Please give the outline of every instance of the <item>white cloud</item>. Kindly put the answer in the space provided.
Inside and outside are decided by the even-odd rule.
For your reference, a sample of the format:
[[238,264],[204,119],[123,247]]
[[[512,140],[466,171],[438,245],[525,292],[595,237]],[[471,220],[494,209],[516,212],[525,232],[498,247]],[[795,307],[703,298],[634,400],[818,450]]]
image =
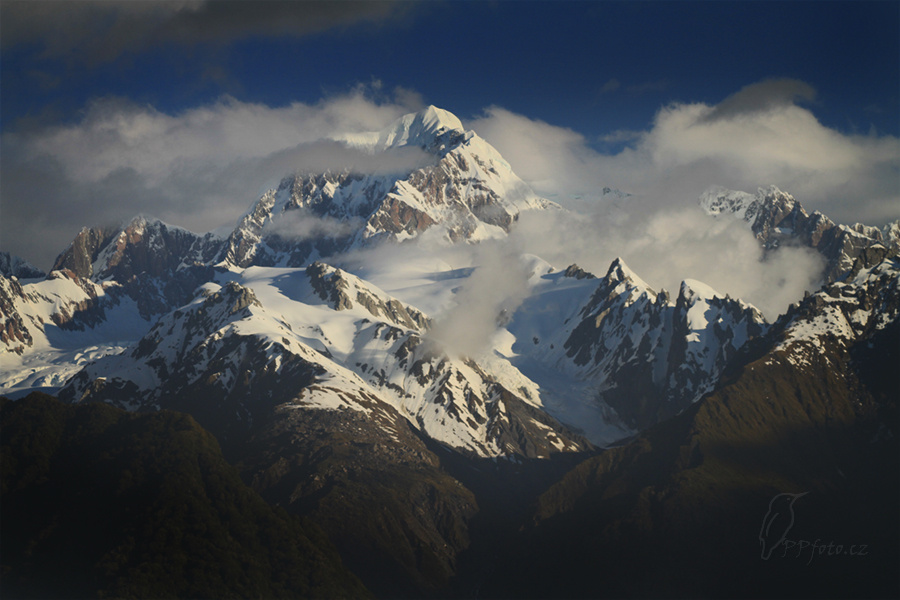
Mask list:
[[[602,277],[613,259],[619,255],[650,285],[677,293],[681,281],[689,277],[702,281],[719,291],[755,304],[770,320],[819,284],[822,267],[821,259],[809,249],[784,247],[764,260],[756,237],[741,222],[709,219],[697,207],[697,198],[711,183],[749,192],[771,183],[793,194],[808,211],[820,210],[838,222],[881,225],[900,216],[900,140],[894,136],[848,135],[821,125],[811,110],[795,103],[814,99],[815,91],[807,84],[792,80],[774,80],[748,86],[717,105],[679,103],[660,108],[650,129],[643,132],[612,132],[604,142],[631,140],[633,144],[617,154],[598,153],[579,133],[494,107],[470,124],[505,156],[515,171],[538,191],[571,209],[569,213],[523,214],[513,235],[517,245],[562,268],[574,262]],[[605,185],[635,194],[628,198],[602,197],[601,190]]]
[[495,106],[487,109],[483,116],[465,124],[467,128],[473,129],[499,150],[517,174],[528,182],[537,192],[555,200],[557,196],[578,195],[601,189],[604,184],[602,175],[596,172],[598,160],[603,158],[589,147],[583,135],[570,129],[554,126],[539,120],[534,120]]
[[421,97],[408,90],[399,89],[392,99],[377,101],[368,87],[361,87],[312,105],[297,103],[275,108],[228,99],[173,115],[120,100],[108,99],[91,104],[80,122],[21,133],[5,133],[2,138],[2,221],[0,225],[3,246],[46,268],[80,228],[118,222],[143,212],[200,233],[236,220],[264,190],[276,184],[280,178],[296,170],[317,172],[347,168],[382,171],[403,170],[423,164],[423,154],[417,151],[374,157],[327,140],[341,134],[377,131],[404,114],[421,108]]
[[[793,194],[809,210],[819,209],[840,222],[860,221],[878,225],[900,216],[900,142],[895,136],[849,135],[822,126],[811,111],[794,102],[813,98],[812,88],[789,79],[749,86],[718,105],[674,104],[660,109],[649,131],[610,134],[634,143],[618,154],[603,154],[591,148],[584,135],[493,106],[468,124],[498,148],[519,175],[543,194],[569,207],[570,213],[528,212],[521,217],[508,249],[496,244],[458,251],[464,263],[481,266],[464,293],[484,311],[448,313],[438,331],[461,353],[476,352],[486,340],[499,309],[518,302],[520,285],[512,256],[531,251],[560,267],[576,262],[601,276],[615,256],[622,256],[649,284],[676,292],[681,279],[694,278],[755,304],[771,318],[814,286],[821,264],[806,250],[785,249],[761,262],[759,244],[742,224],[708,219],[697,207],[697,198],[711,183],[749,191],[771,183]],[[363,170],[400,170],[421,164],[421,153],[378,158],[327,140],[341,135],[378,130],[403,114],[421,107],[421,98],[412,90],[397,90],[389,101],[370,98],[378,83],[310,105],[297,103],[275,108],[228,99],[176,115],[111,99],[91,105],[79,123],[2,136],[2,245],[45,268],[82,226],[94,226],[144,213],[201,232],[236,220],[264,190],[290,171],[353,167]],[[301,220],[291,224],[297,237],[343,230],[337,223]],[[628,199],[601,197],[604,185],[634,193]],[[506,275],[512,278],[499,296],[488,288]]]
[[427,341],[440,347],[443,351],[456,356],[476,357],[488,350],[493,336],[501,325],[503,315],[511,316],[527,295],[529,273],[515,245],[504,241],[489,241],[471,247],[472,264],[476,265],[471,275],[465,279],[451,306],[436,318],[432,328],[428,333]]
[[823,263],[818,254],[807,248],[782,248],[763,259],[763,249],[745,223],[732,219],[712,219],[695,206],[672,209],[657,209],[637,199],[633,204],[597,208],[593,213],[578,212],[528,213],[521,215],[511,241],[520,249],[538,255],[559,268],[575,263],[598,276],[605,275],[612,261],[619,256],[643,279],[656,290],[665,289],[674,295],[678,293],[681,281],[690,278],[702,281],[718,291],[749,302],[757,307],[770,319],[774,319],[807,291],[815,290],[820,283]]
[[622,141],[630,137],[634,143],[618,154],[604,154],[592,149],[585,138],[576,132],[493,107],[470,124],[505,156],[519,175],[542,193],[557,199],[574,196],[598,196],[596,191],[607,185],[653,199],[656,207],[692,205],[710,183],[748,191],[771,183],[793,194],[809,210],[820,210],[839,222],[867,222],[878,225],[900,216],[900,140],[895,136],[848,135],[821,125],[811,110],[795,103],[815,97],[810,85],[794,80],[772,80],[750,85],[716,105],[675,103],[659,110],[650,129],[644,132],[613,132],[601,141]]

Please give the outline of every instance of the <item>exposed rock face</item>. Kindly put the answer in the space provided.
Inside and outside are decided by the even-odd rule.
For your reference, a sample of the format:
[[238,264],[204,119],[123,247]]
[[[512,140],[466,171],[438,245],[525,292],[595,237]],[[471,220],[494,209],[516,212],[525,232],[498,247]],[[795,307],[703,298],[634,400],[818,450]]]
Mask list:
[[829,352],[846,351],[860,341],[885,329],[898,320],[900,313],[900,262],[897,251],[892,251],[882,260],[870,268],[859,271],[854,277],[827,285],[795,306],[779,319],[777,327],[781,332],[775,352],[784,352],[799,369],[813,357],[822,354],[825,349]]
[[86,327],[92,327],[106,319],[105,304],[116,303],[115,299],[106,295],[103,288],[86,279],[79,277],[70,270],[51,271],[46,279],[51,280],[65,279],[72,282],[80,288],[86,296],[83,300],[75,300],[65,303],[58,303],[50,316],[52,322],[63,329],[73,329],[82,330]]
[[54,271],[70,271],[79,278],[99,282],[113,282],[121,286],[121,291],[137,303],[141,316],[146,318],[166,312],[186,302],[192,295],[197,286],[210,279],[214,270],[208,265],[218,252],[223,242],[211,234],[201,236],[180,228],[168,225],[158,220],[139,216],[121,228],[83,228],[68,249],[55,260]]
[[535,337],[534,349],[524,344],[520,352],[531,352],[540,361],[554,365],[578,380],[590,383],[598,401],[612,407],[620,420],[631,429],[641,430],[678,413],[712,389],[727,364],[745,343],[763,334],[768,326],[758,310],[747,304],[720,294],[700,282],[684,281],[674,303],[666,291],[655,292],[618,258],[603,278],[597,279],[573,265],[562,274],[567,278],[578,280],[578,285],[590,293],[586,301],[548,338]]
[[0,252],[0,274],[8,278],[15,277],[22,279],[29,279],[45,277],[45,273],[18,256],[12,255],[7,252]]
[[0,276],[0,315],[3,319],[0,329],[0,340],[5,346],[4,351],[22,354],[26,347],[33,346],[33,338],[26,324],[16,308],[16,300],[20,301],[25,298],[23,290],[17,279]]
[[254,265],[301,267],[349,248],[380,240],[404,241],[433,228],[449,241],[473,241],[505,235],[523,210],[556,208],[554,204],[535,196],[513,172],[497,151],[473,132],[464,130],[458,119],[445,111],[431,107],[420,112],[405,116],[378,134],[377,140],[365,146],[367,152],[383,156],[420,149],[422,159],[405,171],[380,174],[360,174],[349,170],[316,174],[299,174],[283,179],[278,187],[265,193],[243,218],[229,237],[217,260],[239,267]]
[[313,288],[321,299],[326,302],[335,310],[351,309],[356,304],[363,306],[374,317],[386,320],[401,327],[423,331],[431,325],[430,319],[419,310],[401,303],[395,299],[374,290],[357,277],[321,262],[315,262],[305,270]]
[[194,264],[204,264],[215,248],[203,248],[209,239],[183,229],[167,225],[159,220],[137,217],[122,229],[103,249],[98,256],[99,264],[95,279],[111,278],[124,283],[142,274],[152,277],[160,277],[172,274],[180,268]]
[[348,173],[338,174],[327,173],[316,175],[290,177],[283,179],[277,189],[267,191],[239,222],[224,244],[216,261],[240,267],[253,265],[303,267],[319,256],[326,256],[347,248],[355,230],[353,224],[360,219],[345,211],[340,194],[335,197],[343,184],[365,198],[374,194],[382,183],[376,178],[364,178]]
[[[900,262],[890,257],[873,268],[809,296],[731,367],[719,387],[680,415],[648,431],[631,442],[588,459],[547,490],[539,500],[530,530],[515,539],[525,546],[483,588],[488,595],[512,597],[525,594],[591,596],[601,579],[612,596],[676,594],[680,591],[709,596],[765,595],[776,581],[781,591],[793,596],[856,595],[863,580],[867,595],[895,595],[897,578],[887,574],[900,555],[896,538],[900,426],[895,366],[900,354]],[[835,546],[864,538],[884,552],[867,565],[832,550],[832,561],[819,560],[825,554],[797,554],[778,537]],[[796,518],[789,531],[760,529],[774,498],[786,492],[803,495],[793,507]],[[684,576],[698,560],[714,562],[718,568],[700,578]],[[535,553],[546,547],[562,549],[550,559]],[[790,576],[782,579],[774,569],[789,568]],[[807,570],[794,570],[801,561]]]
[[46,337],[46,327],[67,331],[82,331],[97,325],[106,319],[108,310],[120,303],[121,290],[117,285],[111,284],[105,287],[78,276],[69,269],[51,272],[46,278],[46,282],[55,282],[43,292],[37,291],[41,286],[22,285],[15,277],[8,279],[0,275],[0,319],[0,340],[5,346],[4,351],[20,354],[34,345],[35,337]]
[[99,254],[116,235],[120,231],[113,227],[104,227],[102,228],[83,228],[75,238],[70,246],[57,257],[51,271],[67,269],[83,278],[90,278],[94,275],[93,265]]
[[881,261],[891,248],[900,248],[895,234],[897,223],[887,226],[887,237],[877,228],[857,223],[851,226],[836,224],[818,210],[809,215],[794,197],[773,186],[766,188],[760,188],[755,195],[718,188],[711,188],[700,197],[700,205],[710,216],[731,215],[746,222],[757,237],[767,249],[774,250],[780,246],[801,244],[817,250],[826,260],[826,267],[823,275],[824,281],[828,283],[855,276],[861,268],[868,268]]

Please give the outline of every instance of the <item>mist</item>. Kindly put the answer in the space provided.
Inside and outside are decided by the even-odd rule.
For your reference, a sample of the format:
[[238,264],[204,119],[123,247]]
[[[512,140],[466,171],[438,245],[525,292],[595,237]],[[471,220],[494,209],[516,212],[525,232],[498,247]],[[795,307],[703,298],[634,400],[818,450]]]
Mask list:
[[528,280],[530,275],[516,245],[505,240],[484,242],[471,246],[471,262],[476,266],[455,294],[451,305],[435,319],[434,325],[427,335],[426,342],[437,346],[452,356],[476,357],[489,350],[493,336],[504,323],[504,316],[509,319],[528,294]]
[[331,217],[314,215],[303,209],[287,211],[277,219],[267,222],[264,230],[263,235],[276,235],[287,241],[298,242],[325,237],[339,238],[351,235],[365,225],[364,221],[360,218],[345,220],[341,220]]
[[808,248],[784,247],[766,255],[747,223],[731,218],[715,218],[708,216],[694,203],[681,207],[655,211],[644,209],[659,203],[654,199],[629,198],[617,205],[596,208],[594,212],[559,211],[547,214],[527,213],[522,215],[512,235],[512,241],[525,251],[538,255],[560,269],[575,263],[598,276],[605,275],[612,261],[619,256],[655,290],[665,289],[676,294],[682,280],[690,278],[702,281],[717,291],[753,304],[771,321],[808,292],[820,286],[824,264],[819,254]]

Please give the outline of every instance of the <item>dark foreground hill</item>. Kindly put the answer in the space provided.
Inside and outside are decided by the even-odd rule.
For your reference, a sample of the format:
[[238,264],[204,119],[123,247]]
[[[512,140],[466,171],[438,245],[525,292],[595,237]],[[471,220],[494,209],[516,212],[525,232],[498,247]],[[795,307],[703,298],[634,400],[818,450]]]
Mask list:
[[895,598],[900,592],[900,454],[896,376],[887,374],[900,358],[900,328],[896,322],[846,349],[822,349],[799,368],[795,357],[779,346],[735,369],[720,388],[678,416],[651,429],[632,442],[583,461],[540,497],[531,523],[505,544],[513,550],[480,585],[485,596],[524,598],[569,597]]
[[241,482],[236,470],[223,459],[218,442],[189,416],[166,411],[135,415],[104,404],[66,405],[50,397],[35,392],[19,402],[2,399],[2,559],[2,594],[3,598],[48,597],[260,598],[367,597],[368,593],[356,577],[346,570],[330,542],[313,526],[272,507]]

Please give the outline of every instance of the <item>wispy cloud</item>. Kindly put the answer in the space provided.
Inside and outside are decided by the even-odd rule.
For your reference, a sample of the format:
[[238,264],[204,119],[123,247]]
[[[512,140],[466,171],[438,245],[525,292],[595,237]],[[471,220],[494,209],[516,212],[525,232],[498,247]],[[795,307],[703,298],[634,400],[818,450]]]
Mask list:
[[599,88],[598,93],[602,95],[618,92],[625,92],[631,94],[639,94],[663,91],[668,88],[668,81],[664,79],[630,84],[623,84],[618,78],[612,78],[608,80]]
[[614,92],[621,88],[621,82],[617,79],[613,78],[609,80],[600,88],[599,93],[602,94],[606,94]]
[[311,239],[326,237],[339,238],[351,235],[365,224],[360,218],[341,220],[326,216],[318,216],[302,211],[287,211],[278,219],[268,222],[265,229],[265,235],[274,234],[285,240],[300,242]]
[[439,346],[443,351],[456,356],[476,357],[488,350],[493,336],[502,324],[503,315],[511,316],[527,295],[529,274],[516,244],[500,241],[490,241],[469,248],[472,256],[468,261],[476,267],[471,275],[465,279],[451,306],[437,316],[432,329],[428,333],[428,342]]
[[733,119],[744,116],[762,114],[790,108],[800,100],[809,102],[814,100],[816,96],[816,90],[807,83],[793,79],[772,79],[748,85],[730,96],[714,107],[701,118],[703,122],[711,123],[716,121]]

